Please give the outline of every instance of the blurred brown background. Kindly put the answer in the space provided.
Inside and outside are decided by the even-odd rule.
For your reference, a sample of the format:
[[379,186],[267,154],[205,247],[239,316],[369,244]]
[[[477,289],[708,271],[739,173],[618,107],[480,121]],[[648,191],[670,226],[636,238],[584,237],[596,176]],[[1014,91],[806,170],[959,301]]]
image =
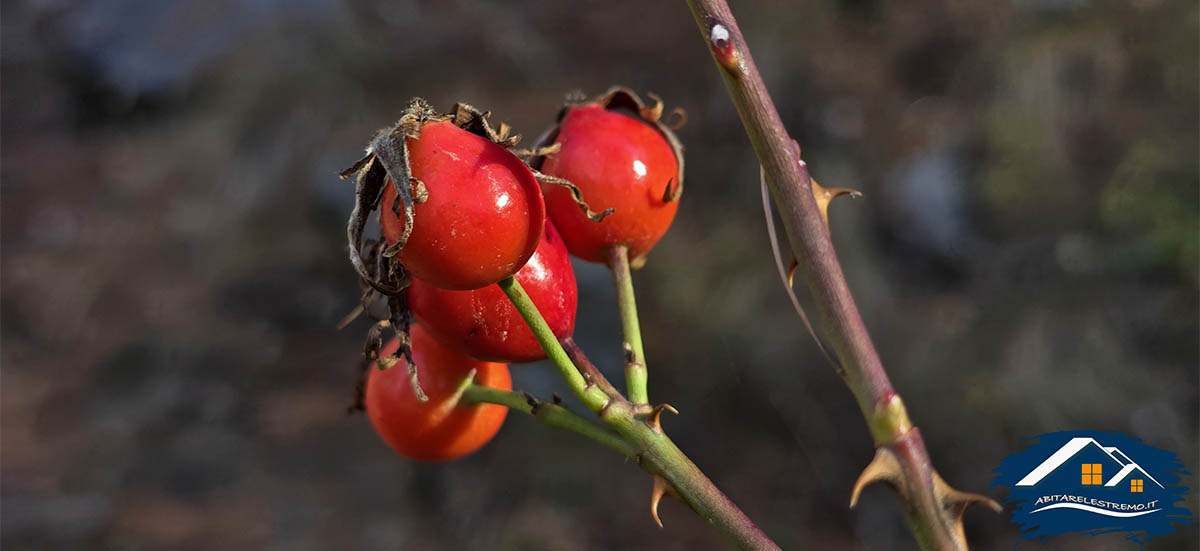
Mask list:
[[[723,546],[701,520],[673,501],[662,506],[666,529],[655,528],[647,512],[650,478],[601,447],[514,415],[494,442],[472,457],[448,464],[419,464],[394,455],[359,416],[346,416],[365,322],[338,333],[332,328],[357,300],[357,284],[342,250],[352,187],[334,174],[357,159],[372,131],[393,121],[414,94],[447,108],[459,99],[486,108],[530,137],[544,129],[564,93],[623,83],[687,109],[688,187],[675,226],[636,276],[654,397],[682,410],[665,425],[684,450],[781,544],[790,549],[909,549],[913,545],[891,491],[871,487],[855,512],[846,508],[852,483],[872,454],[869,436],[848,392],[806,337],[777,280],[765,237],[754,156],[684,2],[501,2],[30,0],[2,3],[2,109],[2,539],[6,549],[717,549]],[[1052,0],[895,3],[847,0],[733,3],[782,115],[822,184],[862,189],[863,200],[839,200],[831,210],[836,245],[875,342],[946,480],[966,490],[988,492],[992,469],[1028,436],[1063,429],[1121,430],[1178,453],[1194,473],[1198,463],[1198,203],[1198,14],[1196,2]],[[579,340],[604,369],[620,380],[615,297],[604,269],[582,263]],[[1004,516],[976,509],[967,514],[967,534],[978,549],[1012,549],[1017,531]],[[563,388],[545,365],[515,368],[516,385],[543,396]],[[1125,549],[1132,545],[1117,536],[1077,536],[1023,549]],[[1147,549],[1196,549],[1197,531],[1185,528]]]

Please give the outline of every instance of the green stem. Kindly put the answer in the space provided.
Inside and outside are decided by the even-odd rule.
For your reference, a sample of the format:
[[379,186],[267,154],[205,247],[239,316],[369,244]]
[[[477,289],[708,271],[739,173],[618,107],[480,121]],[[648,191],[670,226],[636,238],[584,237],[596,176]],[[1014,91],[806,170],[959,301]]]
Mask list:
[[619,435],[603,427],[590,422],[558,404],[537,401],[527,394],[497,389],[477,384],[472,384],[463,389],[462,404],[483,403],[498,404],[530,415],[545,424],[574,432],[606,446],[628,458],[636,455],[636,450]]
[[[756,550],[779,550],[778,546],[772,541],[661,431],[654,413],[646,413],[647,407],[639,407],[619,396],[608,396],[600,387],[612,388],[608,383],[586,382],[519,283],[511,277],[498,283],[526,321],[548,356],[578,396],[636,452],[634,456],[643,469],[664,479],[694,511],[741,549]],[[602,378],[597,369],[589,376]]]
[[524,319],[547,354],[548,359],[557,367],[567,384],[580,400],[593,412],[598,412],[610,402],[610,397],[597,385],[588,383],[572,362],[543,317],[515,277],[509,277],[497,283]]
[[611,270],[618,297],[618,304],[627,353],[625,374],[629,399],[633,404],[648,404],[647,381],[648,375],[633,286],[627,247],[622,245],[609,248],[608,264]]

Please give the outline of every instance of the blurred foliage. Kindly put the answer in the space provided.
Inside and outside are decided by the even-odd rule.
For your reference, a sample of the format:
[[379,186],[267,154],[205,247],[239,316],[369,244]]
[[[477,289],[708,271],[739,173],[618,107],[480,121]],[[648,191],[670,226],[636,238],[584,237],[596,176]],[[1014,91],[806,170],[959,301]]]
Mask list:
[[[683,2],[334,2],[269,0],[72,2],[12,0],[0,16],[2,238],[0,435],[1,544],[16,549],[708,549],[720,545],[701,520],[672,502],[663,506],[664,531],[647,514],[650,479],[604,450],[515,416],[481,453],[447,465],[419,464],[396,457],[358,416],[346,416],[365,324],[331,329],[358,297],[353,273],[344,257],[344,225],[353,189],[334,174],[354,161],[373,131],[392,122],[414,94],[444,107],[468,100],[533,137],[550,122],[564,93],[625,84],[687,109],[688,187],[674,228],[635,275],[650,367],[650,392],[683,412],[665,423],[682,448],[785,548],[912,548],[891,492],[871,487],[854,512],[846,509],[850,487],[871,456],[870,439],[850,395],[804,333],[775,277],[759,204],[756,161]],[[1198,464],[1200,202],[1197,4],[1184,1],[843,2],[733,3],[784,119],[822,184],[863,190],[863,200],[838,200],[831,209],[833,231],[850,283],[886,364],[945,479],[964,490],[987,491],[993,468],[1028,436],[1061,429],[1122,430]],[[603,369],[619,379],[618,327],[609,276],[598,266],[577,264],[582,296],[578,339]],[[978,549],[1012,549],[1017,531],[1001,516],[968,512],[967,535]],[[515,384],[543,397],[561,388],[545,365],[514,369]],[[1057,538],[1047,549],[1125,548],[1120,537]],[[1195,530],[1149,544],[1150,549],[1195,548]]]

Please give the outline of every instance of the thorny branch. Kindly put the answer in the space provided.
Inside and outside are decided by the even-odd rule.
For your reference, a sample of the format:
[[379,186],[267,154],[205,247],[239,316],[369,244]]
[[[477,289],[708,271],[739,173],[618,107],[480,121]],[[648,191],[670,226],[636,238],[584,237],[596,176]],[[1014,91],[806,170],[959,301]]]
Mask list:
[[779,209],[797,266],[815,300],[822,328],[836,355],[840,372],[856,399],[877,446],[877,458],[859,479],[859,486],[878,481],[892,483],[905,506],[908,523],[920,547],[927,549],[965,549],[967,545],[962,529],[961,511],[972,502],[984,502],[998,509],[998,505],[986,497],[958,492],[944,483],[933,468],[919,432],[909,421],[903,402],[892,387],[852,297],[833,246],[825,214],[813,192],[815,188],[799,148],[786,131],[726,0],[687,0],[702,37],[714,59],[764,171],[772,195]]

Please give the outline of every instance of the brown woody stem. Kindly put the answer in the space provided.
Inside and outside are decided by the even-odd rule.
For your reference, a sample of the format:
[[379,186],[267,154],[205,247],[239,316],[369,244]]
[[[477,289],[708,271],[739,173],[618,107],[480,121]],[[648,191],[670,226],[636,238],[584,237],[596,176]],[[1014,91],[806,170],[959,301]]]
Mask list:
[[762,167],[802,275],[815,300],[824,332],[839,359],[840,373],[854,395],[878,447],[895,450],[901,479],[893,483],[904,503],[909,525],[920,547],[927,549],[966,548],[953,522],[947,522],[945,508],[934,487],[936,475],[918,432],[910,424],[902,402],[894,391],[855,304],[835,252],[827,224],[812,193],[812,182],[799,148],[784,127],[726,0],[687,0],[703,38],[712,54]]

